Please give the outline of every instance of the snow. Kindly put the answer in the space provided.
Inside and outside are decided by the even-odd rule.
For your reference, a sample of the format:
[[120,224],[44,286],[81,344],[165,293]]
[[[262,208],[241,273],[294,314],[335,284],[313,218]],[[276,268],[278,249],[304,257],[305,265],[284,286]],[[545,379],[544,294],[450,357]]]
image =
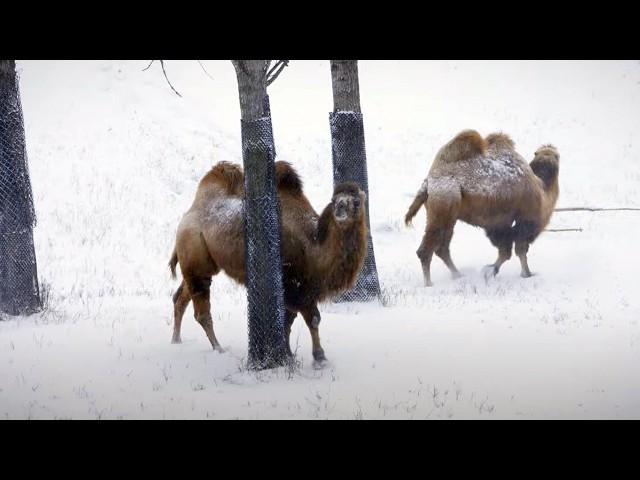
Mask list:
[[524,160],[519,154],[505,151],[496,151],[492,149],[485,154],[475,156],[467,160],[459,160],[447,163],[440,163],[434,171],[430,171],[427,178],[418,191],[423,191],[427,182],[430,196],[459,198],[460,192],[488,197],[509,197],[524,180],[525,175],[523,167]]
[[240,198],[218,198],[208,204],[206,216],[206,221],[217,226],[225,227],[229,228],[231,224],[239,219],[242,213],[243,203]]
[[[297,370],[246,371],[247,331],[245,290],[221,274],[212,283],[212,312],[216,334],[226,353],[213,352],[190,307],[183,322],[182,345],[172,345],[172,294],[179,282],[171,280],[167,266],[179,220],[190,206],[199,180],[219,160],[241,161],[240,116],[234,70],[230,62],[203,61],[212,81],[195,61],[166,61],[167,75],[183,97],[173,94],[157,65],[142,73],[147,61],[18,61],[28,150],[38,223],[34,233],[39,273],[46,286],[48,311],[29,317],[5,317],[0,326],[0,418],[640,418],[640,292],[638,287],[640,218],[636,212],[560,212],[552,217],[550,228],[583,227],[583,232],[545,233],[531,246],[529,261],[535,277],[520,279],[517,257],[506,263],[497,277],[486,283],[480,270],[498,255],[482,232],[459,222],[451,246],[452,256],[464,277],[454,281],[440,259],[432,261],[433,288],[425,288],[416,252],[425,224],[424,209],[414,219],[415,228],[404,228],[402,217],[423,182],[437,150],[462,129],[508,132],[527,161],[541,144],[554,143],[561,154],[559,206],[639,206],[640,157],[640,62],[481,61],[362,61],[359,65],[368,165],[370,214],[382,295],[381,303],[322,304],[320,334],[330,365],[319,372],[312,368],[311,341],[304,320],[297,318],[290,338],[301,364]],[[292,162],[316,211],[321,211],[332,196],[331,145],[328,114],[332,107],[329,64],[325,61],[292,61],[269,91],[278,158]]]

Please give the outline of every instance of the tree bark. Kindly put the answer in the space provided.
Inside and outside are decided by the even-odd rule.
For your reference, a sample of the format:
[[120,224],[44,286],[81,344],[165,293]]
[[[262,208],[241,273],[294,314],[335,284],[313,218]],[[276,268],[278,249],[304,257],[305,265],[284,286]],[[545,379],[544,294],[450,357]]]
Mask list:
[[351,60],[331,60],[331,66],[332,84],[334,104],[334,112],[343,111],[347,112],[352,111],[361,114],[357,61]]
[[332,85],[334,104],[334,111],[329,115],[332,139],[332,152],[334,183],[334,188],[340,183],[349,181],[357,183],[367,195],[367,211],[366,220],[368,232],[368,248],[363,267],[353,288],[334,299],[336,301],[365,301],[380,297],[380,289],[371,234],[369,214],[370,208],[370,202],[364,133],[363,117],[361,112],[357,60],[331,60]]
[[35,214],[28,170],[23,118],[14,60],[0,60],[0,311],[13,315],[31,314],[41,309],[41,304],[32,229],[35,224]]
[[242,121],[252,121],[262,117],[264,109],[264,98],[266,94],[266,78],[265,78],[268,61],[264,60],[234,60],[232,62],[235,68],[238,81],[238,85],[241,115]]
[[15,76],[15,60],[0,60],[0,75],[7,75],[11,77]]
[[249,367],[253,369],[273,368],[285,364],[287,355],[284,331],[284,295],[282,279],[280,210],[275,181],[275,153],[270,115],[265,115],[266,79],[268,61],[263,60],[241,61],[232,61],[237,75],[241,116],[242,148],[243,153],[245,197],[244,201],[245,255],[247,282],[249,345]]

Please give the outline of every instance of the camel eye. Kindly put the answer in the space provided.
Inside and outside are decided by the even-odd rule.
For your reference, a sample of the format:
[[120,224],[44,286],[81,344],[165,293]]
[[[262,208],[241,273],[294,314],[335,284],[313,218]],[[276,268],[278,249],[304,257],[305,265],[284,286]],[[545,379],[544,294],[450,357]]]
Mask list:
[[353,203],[355,208],[358,208],[360,205],[360,199],[356,198]]

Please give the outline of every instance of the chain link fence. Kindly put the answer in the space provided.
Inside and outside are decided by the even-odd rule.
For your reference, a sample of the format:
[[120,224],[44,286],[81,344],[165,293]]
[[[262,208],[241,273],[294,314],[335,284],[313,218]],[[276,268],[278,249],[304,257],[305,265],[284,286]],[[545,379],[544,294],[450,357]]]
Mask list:
[[380,289],[371,234],[369,215],[369,195],[363,120],[362,113],[338,111],[330,113],[330,125],[332,140],[333,177],[334,187],[343,182],[351,181],[357,183],[367,195],[367,203],[366,220],[368,232],[368,248],[363,267],[353,287],[349,290],[337,296],[333,300],[337,302],[368,301],[379,297]]
[[41,306],[32,229],[36,222],[31,186],[28,170],[22,111],[19,93],[17,76],[14,61],[0,61],[0,257],[0,311],[12,315],[29,314],[38,311]]
[[284,330],[284,302],[281,251],[281,240],[280,209],[275,182],[275,172],[273,138],[271,118],[267,116],[254,121],[242,122],[242,140],[245,186],[244,213],[248,310],[249,347],[248,358],[249,367],[254,369],[271,368],[283,365],[286,359],[286,350]]

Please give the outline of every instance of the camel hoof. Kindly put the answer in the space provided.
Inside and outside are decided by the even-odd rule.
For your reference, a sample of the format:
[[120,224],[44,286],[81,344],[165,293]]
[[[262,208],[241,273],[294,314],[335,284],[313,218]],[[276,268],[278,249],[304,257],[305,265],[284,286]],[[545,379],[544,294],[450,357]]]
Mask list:
[[485,281],[487,281],[491,278],[496,276],[498,273],[498,268],[494,265],[487,265],[482,269],[482,273],[484,277]]
[[172,337],[171,343],[174,344],[181,344],[182,342],[181,338],[179,336],[178,338],[174,337],[173,339]]
[[464,276],[459,272],[455,272],[453,273],[452,274],[452,278],[455,280],[462,278]]
[[429,281],[425,281],[425,287],[432,287],[434,286],[433,282]]
[[320,359],[314,359],[313,363],[312,364],[313,369],[317,370],[321,370],[325,368],[328,364],[328,360],[326,358],[322,358]]
[[221,345],[217,345],[213,347],[213,350],[219,353],[225,353],[225,349],[220,346]]
[[314,360],[312,365],[314,369],[318,370],[324,368],[327,364],[328,362],[325,356],[324,349],[320,349],[313,352],[313,354]]
[[524,278],[529,278],[533,276],[534,276],[534,274],[530,272],[521,272],[521,277]]

